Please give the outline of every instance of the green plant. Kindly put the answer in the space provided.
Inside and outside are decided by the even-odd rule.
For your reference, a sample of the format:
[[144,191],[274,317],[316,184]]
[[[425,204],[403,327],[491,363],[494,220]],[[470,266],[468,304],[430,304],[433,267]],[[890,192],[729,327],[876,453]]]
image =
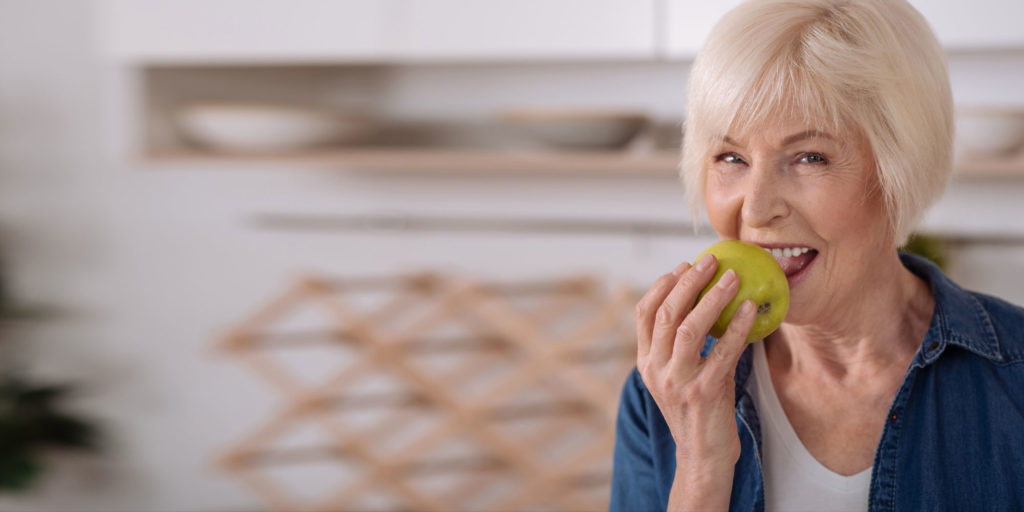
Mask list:
[[97,429],[87,421],[60,409],[60,402],[73,390],[69,384],[37,384],[17,375],[8,374],[0,382],[0,491],[15,491],[27,489],[41,475],[45,450],[56,448],[61,449],[93,449],[97,447]]
[[919,234],[912,234],[905,245],[899,249],[902,252],[912,253],[925,258],[931,261],[944,271],[947,271],[948,255],[948,248],[946,242],[941,238],[936,236]]

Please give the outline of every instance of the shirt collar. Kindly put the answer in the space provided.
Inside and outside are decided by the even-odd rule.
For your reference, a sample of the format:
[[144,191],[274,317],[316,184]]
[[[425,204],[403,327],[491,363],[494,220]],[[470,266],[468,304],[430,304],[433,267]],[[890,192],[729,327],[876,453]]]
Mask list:
[[996,362],[1000,362],[1004,359],[992,321],[987,312],[975,295],[957,285],[949,278],[933,263],[919,256],[901,253],[900,258],[905,267],[930,285],[935,303],[935,307],[929,328],[917,357],[921,365],[928,365],[935,361],[948,345],[954,345]]

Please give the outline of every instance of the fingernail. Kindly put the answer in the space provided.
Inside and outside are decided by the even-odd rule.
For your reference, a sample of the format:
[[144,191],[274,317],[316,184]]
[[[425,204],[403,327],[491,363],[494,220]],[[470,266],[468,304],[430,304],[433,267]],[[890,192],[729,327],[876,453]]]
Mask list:
[[677,276],[681,274],[684,269],[689,263],[687,262],[681,262],[671,273]]
[[729,268],[722,276],[719,280],[716,286],[722,289],[726,289],[732,285],[736,278],[735,270]]
[[752,300],[744,300],[741,304],[737,311],[737,315],[744,317],[748,316],[752,311],[754,307],[754,304]]
[[700,258],[696,265],[696,269],[699,271],[704,271],[711,267],[712,259],[713,259],[713,255],[709,254],[706,254]]

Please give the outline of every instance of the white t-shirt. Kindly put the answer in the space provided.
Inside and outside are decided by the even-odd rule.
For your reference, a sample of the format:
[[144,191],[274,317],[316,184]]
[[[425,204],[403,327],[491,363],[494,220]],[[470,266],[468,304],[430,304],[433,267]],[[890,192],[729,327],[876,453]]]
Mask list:
[[827,469],[811,455],[799,439],[784,412],[773,387],[762,340],[753,346],[753,371],[746,384],[746,388],[753,398],[761,425],[762,443],[762,465],[765,483],[766,510],[770,512],[825,511],[867,511],[868,504],[871,468],[850,476],[844,476]]

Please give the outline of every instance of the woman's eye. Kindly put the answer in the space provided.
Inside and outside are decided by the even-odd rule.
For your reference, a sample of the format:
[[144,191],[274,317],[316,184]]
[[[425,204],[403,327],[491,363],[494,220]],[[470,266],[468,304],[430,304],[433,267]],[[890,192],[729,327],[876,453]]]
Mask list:
[[824,164],[828,163],[827,159],[823,155],[815,153],[804,153],[799,159],[799,163],[812,164]]
[[745,163],[739,156],[734,153],[723,153],[725,154],[718,155],[715,159],[716,162],[722,162],[732,164],[741,164]]

